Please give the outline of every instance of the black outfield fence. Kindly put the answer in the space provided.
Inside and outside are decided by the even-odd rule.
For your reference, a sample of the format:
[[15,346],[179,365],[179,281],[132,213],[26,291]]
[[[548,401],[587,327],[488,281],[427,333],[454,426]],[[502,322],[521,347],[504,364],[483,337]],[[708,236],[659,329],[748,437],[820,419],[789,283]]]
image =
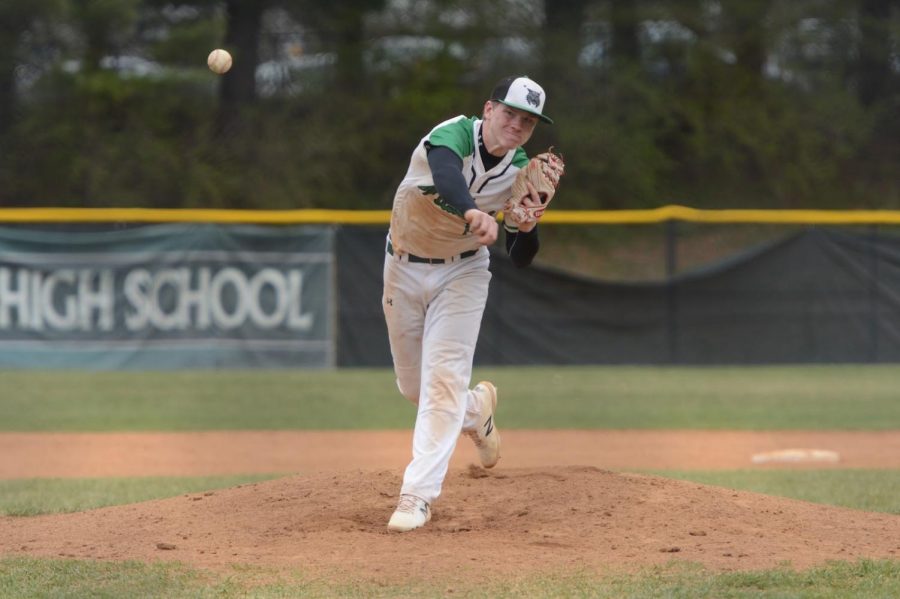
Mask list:
[[[0,258],[0,353],[10,357],[1,367],[65,367],[124,368],[152,364],[171,369],[199,364],[215,367],[380,367],[392,364],[381,306],[382,275],[388,216],[386,211],[247,211],[111,209],[107,210],[1,209],[0,223],[6,223],[6,248]],[[475,359],[477,365],[576,364],[710,364],[867,363],[900,362],[900,212],[757,211],[751,210],[700,211],[671,205],[653,211],[547,212],[548,225],[664,224],[665,273],[656,280],[629,282],[591,278],[537,265],[516,270],[498,244],[492,250],[492,283]],[[687,270],[678,270],[681,222],[787,225],[803,227]],[[156,238],[173,240],[142,246],[142,254],[128,252],[134,243]],[[301,235],[320,240],[315,247],[295,246]],[[173,223],[194,225],[190,235],[171,230]],[[302,364],[290,356],[302,354],[321,356]],[[143,359],[152,348],[157,362]],[[153,299],[152,311],[141,303]]]
[[[862,233],[826,228],[810,228],[705,267],[655,282],[623,283],[589,279],[538,266],[517,270],[500,249],[493,248],[491,289],[475,357],[477,365],[552,364],[740,364],[900,362],[900,237],[880,234],[875,229]],[[375,227],[342,227],[337,236],[339,315],[338,364],[342,366],[385,366],[391,364],[380,302],[385,228]]]

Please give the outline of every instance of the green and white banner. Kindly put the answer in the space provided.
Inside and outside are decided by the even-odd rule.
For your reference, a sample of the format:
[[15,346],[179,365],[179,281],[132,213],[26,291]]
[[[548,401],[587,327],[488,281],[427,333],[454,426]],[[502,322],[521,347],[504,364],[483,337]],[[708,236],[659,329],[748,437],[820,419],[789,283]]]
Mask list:
[[243,225],[167,224],[97,231],[0,228],[0,368],[174,369],[179,368],[269,367],[326,367],[334,365],[333,228],[312,226],[272,227]]

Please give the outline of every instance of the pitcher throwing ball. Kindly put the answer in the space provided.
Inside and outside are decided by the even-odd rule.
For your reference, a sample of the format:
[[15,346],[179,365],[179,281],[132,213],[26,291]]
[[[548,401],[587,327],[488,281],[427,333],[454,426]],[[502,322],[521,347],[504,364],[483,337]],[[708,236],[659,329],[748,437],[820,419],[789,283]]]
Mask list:
[[546,98],[543,88],[525,75],[500,80],[485,103],[481,118],[461,115],[436,125],[418,144],[394,199],[384,265],[383,305],[399,392],[418,407],[413,437],[413,458],[405,471],[398,505],[387,526],[392,531],[410,531],[429,522],[434,501],[438,499],[459,434],[464,431],[476,444],[483,467],[494,467],[500,456],[500,435],[496,424],[497,388],[486,380],[469,389],[475,348],[491,279],[488,249],[498,238],[497,212],[504,211],[505,248],[516,267],[529,266],[539,248],[537,224],[554,194],[564,169],[562,159],[549,151],[529,159],[522,147],[530,138],[538,122],[553,123],[543,112]]

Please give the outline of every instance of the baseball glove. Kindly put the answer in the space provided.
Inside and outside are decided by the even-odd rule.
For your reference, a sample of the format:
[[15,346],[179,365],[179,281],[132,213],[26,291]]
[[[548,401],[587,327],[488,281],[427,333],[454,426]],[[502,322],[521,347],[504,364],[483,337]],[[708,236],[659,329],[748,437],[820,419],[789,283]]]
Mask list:
[[[552,146],[548,151],[537,155],[531,158],[525,167],[519,171],[511,187],[511,196],[506,202],[503,209],[505,219],[515,226],[536,222],[542,215],[555,194],[565,167],[562,156],[553,152]],[[530,182],[540,196],[541,206],[523,206],[523,200],[531,197],[526,182]]]

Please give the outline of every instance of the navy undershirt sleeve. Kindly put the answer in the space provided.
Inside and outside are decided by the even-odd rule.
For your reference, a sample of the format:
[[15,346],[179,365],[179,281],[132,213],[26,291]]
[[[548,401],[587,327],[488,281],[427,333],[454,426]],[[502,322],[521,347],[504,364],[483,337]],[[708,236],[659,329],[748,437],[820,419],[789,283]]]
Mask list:
[[532,262],[539,249],[538,227],[536,226],[529,232],[513,232],[506,228],[505,245],[508,253],[514,265],[519,268],[523,268],[529,266]]
[[427,156],[436,189],[441,198],[463,215],[466,211],[477,207],[469,192],[467,183],[462,173],[462,159],[452,150],[444,146],[434,146],[427,144]]

